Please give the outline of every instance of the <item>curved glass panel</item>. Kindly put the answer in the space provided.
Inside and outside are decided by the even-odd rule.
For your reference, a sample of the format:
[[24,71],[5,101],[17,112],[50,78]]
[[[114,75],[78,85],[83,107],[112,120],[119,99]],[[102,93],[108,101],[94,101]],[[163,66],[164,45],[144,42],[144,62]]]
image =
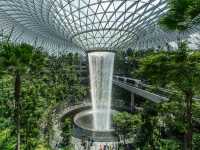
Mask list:
[[[125,49],[130,47],[141,48],[148,48],[152,46],[156,47],[160,46],[169,41],[176,40],[174,34],[163,31],[156,26],[159,17],[168,11],[166,5],[167,0],[0,0],[0,31],[9,33],[13,28],[13,33],[12,40],[18,42],[27,42],[32,44],[36,41],[37,45],[42,45],[49,49],[51,53],[66,51],[75,51],[96,49],[99,48],[108,50]],[[191,29],[192,31],[196,29]]]

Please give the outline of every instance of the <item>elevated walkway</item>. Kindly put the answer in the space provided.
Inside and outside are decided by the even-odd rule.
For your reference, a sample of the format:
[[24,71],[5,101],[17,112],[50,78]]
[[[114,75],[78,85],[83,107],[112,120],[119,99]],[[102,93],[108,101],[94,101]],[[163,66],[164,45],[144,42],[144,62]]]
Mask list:
[[[127,77],[119,76],[114,75],[113,78],[113,84],[133,93],[140,96],[152,101],[158,103],[162,102],[167,101],[169,100],[169,96],[175,93],[167,89],[159,88],[160,89],[156,92],[151,92],[153,91],[149,90],[153,88],[153,86],[146,84],[142,83],[142,81],[140,80]],[[192,100],[200,100],[200,97],[196,96],[192,98],[194,99]]]
[[148,91],[143,89],[138,86],[133,84],[133,85],[128,84],[127,82],[123,82],[118,80],[115,78],[114,77],[113,84],[118,86],[128,91],[130,91],[130,92],[145,98],[154,102],[159,103],[163,101],[165,101],[169,100],[168,98],[154,93]]

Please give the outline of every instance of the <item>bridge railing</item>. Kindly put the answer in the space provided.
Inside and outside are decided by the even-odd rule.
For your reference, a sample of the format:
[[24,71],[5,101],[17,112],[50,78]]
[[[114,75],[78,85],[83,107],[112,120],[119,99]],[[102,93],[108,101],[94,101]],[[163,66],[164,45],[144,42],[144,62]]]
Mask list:
[[[133,86],[141,89],[146,90],[150,92],[154,93],[158,95],[166,97],[170,97],[171,95],[178,94],[176,93],[178,92],[167,89],[163,88],[160,87],[156,88],[154,86],[147,84],[144,83],[140,80],[128,77],[123,76],[119,76],[115,75],[114,74],[113,79],[118,81],[120,82],[124,82],[125,84]],[[194,95],[193,100],[200,100],[200,96],[195,96]]]
[[159,90],[160,89],[156,89],[152,86],[144,83],[140,80],[127,77],[115,76],[113,76],[113,79],[116,81],[122,82],[128,85],[133,86],[140,89],[145,90],[149,92],[155,93],[156,95],[168,97],[169,95],[169,94]]

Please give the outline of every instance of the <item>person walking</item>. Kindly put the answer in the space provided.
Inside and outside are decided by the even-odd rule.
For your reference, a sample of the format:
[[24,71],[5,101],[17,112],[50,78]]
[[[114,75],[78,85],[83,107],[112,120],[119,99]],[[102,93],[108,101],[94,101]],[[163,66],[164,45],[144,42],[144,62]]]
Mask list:
[[100,149],[98,150],[103,150],[103,146],[104,145],[100,144]]
[[104,149],[102,150],[106,150],[107,149],[106,145],[104,145]]

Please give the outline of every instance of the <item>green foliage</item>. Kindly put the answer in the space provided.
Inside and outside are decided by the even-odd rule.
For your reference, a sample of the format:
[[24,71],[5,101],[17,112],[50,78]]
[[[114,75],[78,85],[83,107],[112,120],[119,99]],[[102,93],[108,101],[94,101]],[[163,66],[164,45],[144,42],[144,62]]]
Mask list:
[[[11,76],[7,75],[2,75],[0,81],[0,117],[9,117],[13,113],[13,109],[9,109],[10,107],[14,107],[13,104],[14,106],[13,97],[13,81]],[[4,123],[1,123],[0,126],[0,128],[3,128],[4,127]],[[9,98],[9,102],[8,100]],[[4,118],[0,118],[2,119]],[[6,125],[5,127],[7,127]]]
[[16,143],[16,139],[12,136],[12,132],[11,129],[7,128],[3,129],[0,129],[0,149],[13,150],[15,147]]
[[200,89],[200,77],[199,79],[200,73],[200,59],[199,61],[200,56],[199,52],[193,52],[187,48],[186,44],[185,43],[181,43],[181,45],[178,51],[179,52],[164,52],[156,54],[153,54],[146,57],[140,61],[141,65],[139,72],[142,76],[144,76],[152,81],[153,84],[156,85],[166,86],[166,84],[173,86],[182,91],[191,90],[196,90]]
[[[196,18],[200,13],[200,1],[198,0],[169,0],[168,3],[169,10],[166,15],[163,16],[160,20],[160,25],[163,27],[173,31],[175,30],[178,31],[182,31],[187,30],[190,26],[194,18]],[[199,23],[198,21],[197,23]]]
[[142,113],[142,121],[141,126],[136,135],[135,141],[134,144],[137,147],[145,149],[158,149],[160,143],[160,139],[159,122],[158,113],[159,107],[155,104],[153,104],[149,102],[147,102],[144,107],[144,109]]
[[134,52],[130,52],[128,53],[127,51],[127,53],[123,51],[118,51],[115,56],[115,61],[114,68],[115,74],[121,74],[130,75],[131,70],[135,68],[136,68],[137,64],[137,61],[135,57],[135,53]]
[[49,60],[48,67],[49,69],[47,73],[48,75],[45,76],[45,80],[50,88],[52,89],[56,97],[56,100],[59,101],[68,99],[73,103],[74,103],[83,99],[82,98],[87,94],[87,88],[82,85],[80,85],[80,81],[78,77],[78,73],[74,65],[69,64],[69,61],[73,61],[72,58],[71,54],[69,54],[66,56],[64,55],[58,58],[54,57],[51,57]]
[[170,136],[172,135],[177,137],[178,138],[184,134],[186,130],[186,127],[184,122],[184,118],[185,108],[184,103],[182,103],[182,99],[181,97],[177,95],[173,95],[171,98],[171,100],[162,104],[160,111],[160,116],[161,116],[164,123],[164,125],[165,131],[168,136]]
[[[187,108],[187,95],[189,92],[192,96],[196,95],[200,95],[200,51],[194,51],[188,48],[186,43],[179,43],[179,49],[176,51],[161,51],[157,52],[153,50],[145,52],[139,51],[130,56],[133,57],[127,61],[125,54],[118,53],[120,59],[127,62],[130,66],[131,61],[136,60],[137,64],[136,66],[137,72],[134,67],[127,71],[129,75],[131,71],[134,79],[136,75],[136,77],[149,82],[147,83],[152,85],[152,92],[160,92],[160,87],[167,89],[172,92],[166,95],[169,96],[170,100],[160,105],[159,110],[154,105],[150,110],[157,109],[157,116],[148,116],[152,112],[147,111],[147,117],[142,113],[142,122],[141,127],[138,131],[134,145],[135,145],[135,148],[142,149],[149,149],[153,148],[162,149],[183,149],[185,141],[184,138],[184,134],[186,134],[191,127],[188,123],[190,122],[186,114],[192,112],[192,127],[194,135],[198,133],[200,132],[199,128],[200,124],[200,105],[199,101],[192,101],[192,108],[191,110]],[[121,62],[121,66],[125,68],[126,64]],[[198,144],[193,142],[193,147]],[[148,119],[144,122],[143,118]],[[117,91],[118,97],[120,92]],[[157,120],[155,122],[152,120]],[[149,104],[149,106],[153,104]]]
[[[12,105],[14,111],[11,114],[11,119],[12,119],[14,124],[15,124],[14,128],[12,130],[16,132],[17,139],[17,149],[19,149],[20,143],[21,143],[20,138],[22,130],[23,122],[24,121],[22,116],[23,112],[22,110],[24,105],[23,104],[21,98],[22,100],[22,94],[21,87],[23,87],[23,83],[24,79],[28,76],[32,76],[33,72],[35,71],[35,72],[40,70],[42,65],[43,65],[43,59],[40,59],[44,57],[39,51],[34,50],[34,47],[31,46],[27,44],[20,44],[16,45],[11,43],[1,43],[0,58],[1,64],[0,68],[4,74],[10,75],[13,78],[14,82],[13,86],[14,92],[13,96],[14,98],[14,105]],[[33,146],[31,144],[35,143],[35,142],[31,137],[28,141],[27,135],[26,138],[26,146],[22,145],[25,149],[25,147],[29,148]],[[34,129],[29,133],[33,133],[35,131]],[[41,64],[36,64],[36,62],[38,62]],[[30,132],[26,132],[24,133],[28,133]]]
[[73,146],[69,145],[70,146],[67,146],[63,148],[60,149],[62,150],[74,150]]
[[[83,98],[87,93],[87,87],[80,84],[77,70],[75,68],[79,61],[79,56],[71,54],[58,57],[49,56],[45,53],[40,52],[40,49],[31,46],[26,44],[21,44],[17,45],[9,43],[1,43],[0,52],[0,130],[2,134],[0,136],[0,149],[15,149],[17,140],[16,135],[16,111],[14,96],[14,83],[16,72],[20,74],[21,78],[20,103],[20,109],[17,114],[21,115],[20,116],[21,149],[36,149],[41,150],[50,149],[48,144],[51,132],[51,113],[54,106],[62,101],[77,102],[83,99]],[[44,138],[41,137],[41,129],[39,129],[44,127],[47,129]],[[47,126],[42,124],[43,120],[47,120]]]
[[52,149],[48,146],[42,143],[43,144],[38,144],[36,148],[34,149],[37,150],[48,150]]
[[178,141],[170,139],[161,139],[160,144],[160,150],[181,150],[180,143]]
[[117,136],[123,136],[124,144],[126,139],[131,137],[136,131],[140,125],[141,121],[140,115],[135,114],[133,115],[126,112],[121,112],[117,113],[117,114],[113,116],[113,122],[114,126]]
[[71,118],[65,118],[65,120],[63,122],[62,132],[63,142],[62,147],[66,147],[66,146],[70,145],[70,141],[72,133],[72,124],[73,126]]
[[185,137],[185,143],[187,142],[188,149],[192,148],[191,147],[192,127],[193,127],[192,122],[192,98],[194,95],[199,93],[200,89],[200,77],[199,79],[200,73],[200,53],[192,51],[187,47],[186,43],[180,43],[179,48],[177,52],[162,52],[157,54],[153,54],[148,56],[141,60],[141,66],[139,70],[139,74],[149,79],[154,86],[167,88],[173,90],[173,92],[171,95],[170,101],[164,105],[165,109],[165,120],[168,127],[172,131],[177,134],[177,138],[183,140],[179,137]]
[[[191,20],[197,17],[200,13],[200,0],[191,0],[190,6],[189,7],[187,11],[188,15],[189,15]],[[195,23],[199,24],[200,20],[197,20]]]
[[168,5],[169,9],[170,9],[167,14],[167,15],[160,19],[160,25],[168,29],[173,30],[182,31],[187,29],[188,27],[188,19],[187,9],[189,8],[191,0],[169,0]]
[[193,136],[193,150],[198,150],[200,146],[200,133],[195,133]]
[[24,43],[17,45],[8,43],[4,44],[4,43],[0,45],[2,48],[0,52],[0,59],[2,71],[3,70],[13,73],[12,74],[17,71],[21,73],[26,73],[30,71],[30,70],[34,68],[34,69],[38,68],[36,69],[42,68],[39,66],[42,66],[44,60],[43,59],[42,53],[35,49],[35,52],[33,47],[27,44],[22,44]]
[[[192,112],[193,116],[191,117],[193,117],[193,121],[194,125],[198,128],[200,125],[200,102],[199,101],[195,101],[194,103],[193,101],[193,108]],[[199,131],[200,133],[200,128]]]

